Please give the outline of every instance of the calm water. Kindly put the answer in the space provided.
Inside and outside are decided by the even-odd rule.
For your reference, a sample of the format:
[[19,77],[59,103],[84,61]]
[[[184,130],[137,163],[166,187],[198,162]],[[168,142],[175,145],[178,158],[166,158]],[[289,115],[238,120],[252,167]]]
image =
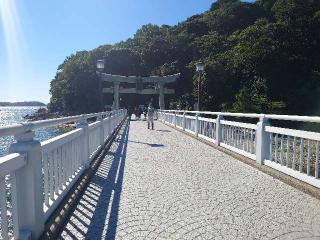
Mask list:
[[[0,126],[9,126],[13,124],[24,122],[26,121],[23,117],[28,114],[30,115],[39,109],[39,107],[0,107]],[[36,139],[42,141],[53,137],[58,135],[60,131],[58,128],[52,127],[54,128],[46,128],[40,129],[36,131]],[[0,138],[0,156],[6,155],[8,152],[8,148],[10,145],[14,140],[12,136],[10,137],[6,137]]]

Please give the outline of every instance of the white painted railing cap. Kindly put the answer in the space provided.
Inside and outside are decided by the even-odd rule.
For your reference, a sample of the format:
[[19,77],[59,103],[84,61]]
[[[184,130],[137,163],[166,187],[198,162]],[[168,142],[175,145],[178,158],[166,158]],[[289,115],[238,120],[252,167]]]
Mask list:
[[13,153],[11,154],[9,154],[3,157],[0,157],[0,178],[1,178],[13,172],[14,172],[25,165],[26,163],[26,156],[25,154]]
[[160,112],[166,112],[168,113],[173,112],[177,112],[194,114],[215,115],[227,116],[234,117],[255,118],[262,119],[260,118],[279,120],[296,121],[309,122],[320,123],[320,117],[318,116],[309,116],[289,115],[284,115],[268,114],[260,113],[262,114],[254,113],[240,113],[220,112],[200,111],[177,110],[157,110]]
[[108,110],[107,112],[103,112],[90,114],[84,114],[75,116],[58,118],[53,119],[36,121],[32,122],[25,122],[9,126],[4,127],[0,127],[0,137],[11,136],[21,134],[28,131],[32,131],[36,129],[47,127],[50,127],[60,125],[71,122],[77,122],[91,118],[98,117],[102,115],[109,115],[110,113]]

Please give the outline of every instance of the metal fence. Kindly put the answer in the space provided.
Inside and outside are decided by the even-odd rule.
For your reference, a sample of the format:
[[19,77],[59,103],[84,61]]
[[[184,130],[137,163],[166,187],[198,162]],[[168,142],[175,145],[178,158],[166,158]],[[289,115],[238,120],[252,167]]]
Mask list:
[[[9,136],[14,136],[16,141],[10,147],[10,154],[0,158],[0,239],[19,239],[38,238],[44,229],[44,224],[57,207],[63,198],[95,157],[117,127],[126,116],[126,110],[119,110],[115,111],[99,113],[26,123],[19,124],[12,126],[0,128],[0,137]],[[77,129],[45,141],[41,142],[34,140],[34,130],[40,128],[64,124],[71,122],[77,123]],[[89,124],[87,119],[95,119],[95,121]]]
[[[158,116],[159,120],[193,134],[198,137],[204,139],[249,158],[255,161],[259,164],[263,164],[282,172],[316,187],[320,189],[319,168],[319,153],[320,133],[280,127],[271,126],[269,120],[320,123],[320,117],[297,116],[235,113],[211,112],[184,111],[176,110],[158,110]],[[232,118],[237,120],[226,120],[223,118]],[[257,119],[257,124],[249,123]]]

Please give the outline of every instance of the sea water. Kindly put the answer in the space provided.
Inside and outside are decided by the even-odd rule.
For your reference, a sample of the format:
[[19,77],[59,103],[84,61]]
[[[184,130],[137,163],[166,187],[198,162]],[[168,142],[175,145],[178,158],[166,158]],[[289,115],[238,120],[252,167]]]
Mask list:
[[[24,116],[32,114],[36,112],[40,107],[13,107],[9,106],[11,107],[0,107],[0,127],[13,125],[14,124],[25,122],[27,121],[24,117]],[[51,128],[47,128],[37,129],[35,132],[35,139],[40,140],[38,141],[43,141],[56,136],[59,135],[60,131],[57,127],[49,127]],[[5,155],[9,153],[8,152],[10,144],[14,142],[14,138],[13,136],[10,136],[6,137],[0,137],[0,157]]]

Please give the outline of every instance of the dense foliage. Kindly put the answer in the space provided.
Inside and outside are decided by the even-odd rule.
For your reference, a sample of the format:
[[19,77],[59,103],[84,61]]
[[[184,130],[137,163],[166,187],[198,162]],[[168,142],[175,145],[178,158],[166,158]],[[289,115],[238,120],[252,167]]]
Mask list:
[[185,108],[190,108],[196,100],[198,75],[195,70],[195,63],[200,59],[206,63],[204,78],[201,84],[201,101],[202,109],[244,112],[265,112],[299,114],[319,114],[320,90],[320,0],[258,0],[254,3],[242,2],[238,0],[219,0],[211,5],[211,9],[202,14],[191,17],[175,26],[149,24],[141,27],[132,38],[114,45],[105,45],[91,51],[79,52],[69,57],[59,67],[50,89],[51,95],[50,110],[55,111],[78,112],[92,112],[100,110],[98,87],[98,79],[95,73],[95,63],[97,59],[104,58],[106,62],[105,71],[113,74],[146,76],[151,75],[165,75],[181,72],[181,78],[174,84],[177,94],[168,98],[167,106]]

